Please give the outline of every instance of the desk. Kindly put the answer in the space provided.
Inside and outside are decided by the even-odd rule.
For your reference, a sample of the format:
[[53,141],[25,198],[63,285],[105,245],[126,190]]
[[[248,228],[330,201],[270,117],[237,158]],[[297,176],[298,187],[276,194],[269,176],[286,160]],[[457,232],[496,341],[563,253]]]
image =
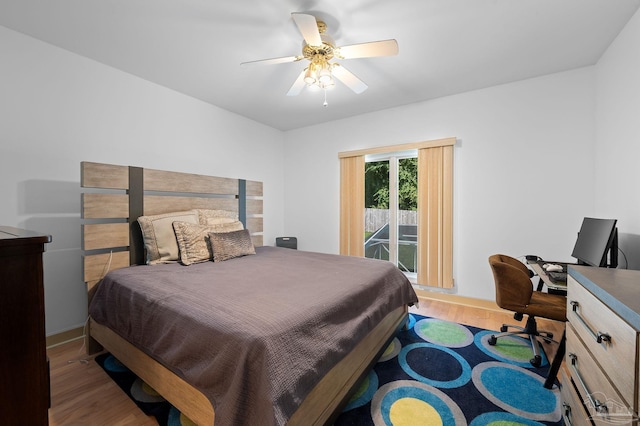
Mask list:
[[[538,291],[542,290],[542,283],[546,284],[549,292],[550,293],[567,295],[567,283],[553,283],[540,264],[536,261],[527,261],[527,263],[538,276],[540,280],[538,287]],[[544,387],[548,389],[552,388],[566,351],[566,331],[563,331],[563,334],[559,342],[559,346],[555,356],[551,364]]]
[[[549,293],[561,294],[566,295],[567,289],[567,283],[555,283],[551,280],[542,267],[537,261],[527,261],[527,263],[532,269],[543,283],[548,287]],[[542,290],[540,284],[538,287],[538,291]]]

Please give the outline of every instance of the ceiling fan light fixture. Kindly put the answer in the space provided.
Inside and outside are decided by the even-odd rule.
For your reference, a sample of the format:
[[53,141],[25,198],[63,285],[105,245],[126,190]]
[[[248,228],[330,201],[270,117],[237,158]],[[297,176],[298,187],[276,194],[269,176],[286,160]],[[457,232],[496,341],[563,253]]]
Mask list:
[[332,80],[331,72],[329,68],[327,67],[323,67],[318,74],[318,83],[322,86],[328,85]]
[[329,90],[334,88],[335,86],[335,80],[331,77],[324,83],[319,83],[319,87],[325,90]]
[[307,85],[311,85],[315,84],[317,80],[317,76],[315,71],[314,70],[312,65],[311,65],[305,69],[304,81]]

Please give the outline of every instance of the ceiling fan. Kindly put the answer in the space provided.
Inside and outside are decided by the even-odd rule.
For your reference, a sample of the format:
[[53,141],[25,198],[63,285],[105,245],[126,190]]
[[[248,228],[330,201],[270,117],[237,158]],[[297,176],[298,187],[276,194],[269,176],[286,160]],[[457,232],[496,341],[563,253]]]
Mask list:
[[[245,62],[240,65],[269,64],[296,62],[306,59],[310,64],[301,72],[287,93],[288,96],[297,96],[305,86],[312,88],[329,89],[335,85],[334,77],[339,80],[356,93],[361,93],[369,87],[351,72],[337,62],[330,62],[335,59],[350,59],[396,55],[398,51],[397,41],[393,39],[337,47],[334,40],[326,33],[326,24],[312,15],[300,13],[291,13],[292,17],[297,27],[304,38],[301,55]],[[325,106],[327,105],[325,97]]]

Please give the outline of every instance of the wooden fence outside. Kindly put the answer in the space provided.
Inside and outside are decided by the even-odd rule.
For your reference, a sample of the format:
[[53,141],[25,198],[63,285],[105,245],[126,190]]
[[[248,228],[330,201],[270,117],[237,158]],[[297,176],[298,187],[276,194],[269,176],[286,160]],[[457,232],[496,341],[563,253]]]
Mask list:
[[[374,232],[389,222],[389,210],[385,209],[379,209],[365,208],[365,232]],[[398,210],[398,224],[403,225],[417,225],[417,211]]]

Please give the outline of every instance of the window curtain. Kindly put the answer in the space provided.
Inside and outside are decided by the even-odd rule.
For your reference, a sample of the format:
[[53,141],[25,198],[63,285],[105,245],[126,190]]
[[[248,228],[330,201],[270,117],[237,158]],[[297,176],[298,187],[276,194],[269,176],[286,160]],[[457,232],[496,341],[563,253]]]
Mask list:
[[364,256],[364,155],[396,152],[414,149],[418,149],[418,274],[417,283],[420,285],[443,288],[452,288],[454,284],[453,275],[453,147],[456,141],[455,137],[438,140],[339,153],[341,172],[340,216],[340,255]]
[[418,283],[423,285],[442,288],[453,288],[453,282],[453,209],[453,145],[418,149]]
[[341,179],[340,202],[340,254],[360,257],[364,257],[364,185],[365,163],[363,155],[341,158]]

